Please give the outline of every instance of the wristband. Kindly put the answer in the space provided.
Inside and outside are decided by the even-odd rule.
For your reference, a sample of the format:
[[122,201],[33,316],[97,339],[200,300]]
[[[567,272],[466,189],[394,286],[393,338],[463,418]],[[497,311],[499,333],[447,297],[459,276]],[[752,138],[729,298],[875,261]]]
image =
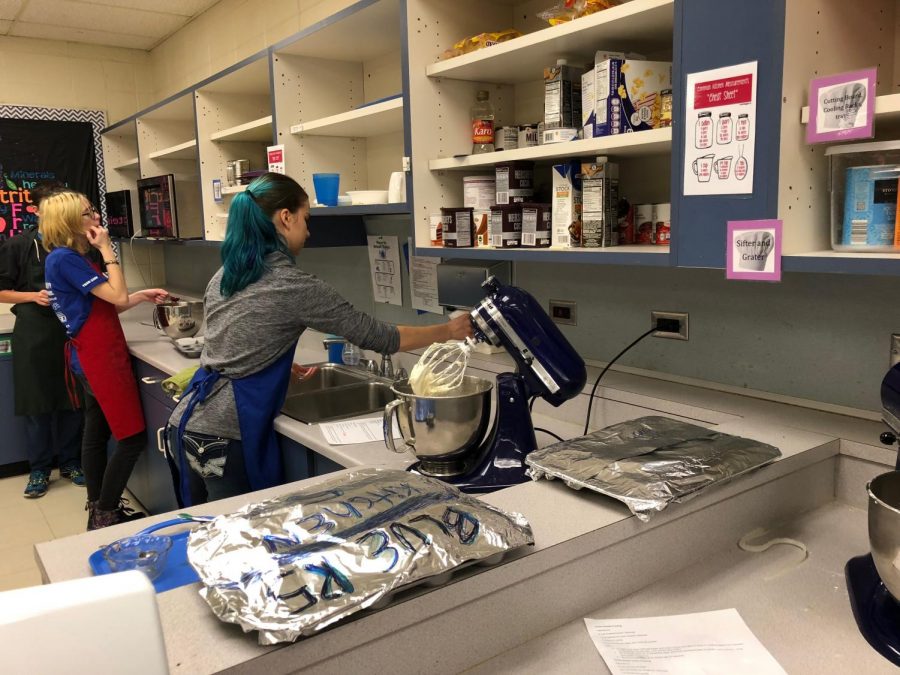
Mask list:
[[114,259],[115,260],[104,260],[104,264],[108,266],[111,265],[120,265],[119,261]]

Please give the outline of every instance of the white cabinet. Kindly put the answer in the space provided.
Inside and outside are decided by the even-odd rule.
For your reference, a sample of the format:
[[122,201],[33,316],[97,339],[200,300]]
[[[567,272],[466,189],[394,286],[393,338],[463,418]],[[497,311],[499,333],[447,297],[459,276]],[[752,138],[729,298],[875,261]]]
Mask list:
[[[404,128],[404,98],[400,0],[381,0],[377,2],[359,3],[310,29],[273,47],[274,101],[278,143],[285,144],[286,173],[294,177],[315,198],[312,175],[321,172],[340,173],[340,194],[356,190],[387,190],[391,173],[402,170],[406,147]],[[348,211],[339,207],[314,209],[314,215],[340,214]],[[392,209],[399,213],[407,208],[405,203]]]
[[203,236],[196,129],[193,100],[191,94],[184,94],[145,113],[136,119],[141,179],[168,174],[174,175],[177,218],[180,238],[199,238]]
[[135,120],[131,119],[104,130],[101,137],[107,186],[107,191],[116,191],[126,189],[135,189],[136,181],[139,176],[139,162],[136,125]]
[[219,241],[224,239],[227,213],[234,191],[222,190],[222,200],[216,198],[213,180],[220,180],[223,188],[227,187],[226,166],[229,161],[244,159],[249,160],[249,170],[261,170],[267,168],[266,149],[273,141],[272,97],[267,54],[263,53],[201,85],[193,94],[195,103],[198,149],[200,166],[199,177],[204,219],[204,235],[206,240]]

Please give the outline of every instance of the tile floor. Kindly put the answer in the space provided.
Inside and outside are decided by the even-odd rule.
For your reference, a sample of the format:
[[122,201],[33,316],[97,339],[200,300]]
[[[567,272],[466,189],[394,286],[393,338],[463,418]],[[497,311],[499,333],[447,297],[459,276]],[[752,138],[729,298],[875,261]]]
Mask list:
[[41,578],[34,556],[33,544],[82,533],[86,530],[87,513],[84,509],[86,498],[86,489],[73,485],[69,480],[60,478],[58,472],[53,470],[49,491],[45,496],[35,499],[24,499],[23,493],[28,477],[24,475],[0,479],[0,583],[0,591],[41,584]]

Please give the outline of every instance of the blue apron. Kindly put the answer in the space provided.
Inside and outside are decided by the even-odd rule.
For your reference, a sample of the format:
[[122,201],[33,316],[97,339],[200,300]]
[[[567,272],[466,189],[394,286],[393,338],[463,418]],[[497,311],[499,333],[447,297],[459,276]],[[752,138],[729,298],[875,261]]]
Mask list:
[[[269,367],[246,377],[232,379],[245,465],[248,481],[253,491],[282,484],[284,480],[281,456],[273,424],[284,403],[289,383],[294,350],[290,348]],[[191,397],[179,423],[176,444],[177,459],[180,470],[180,491],[184,507],[193,506],[188,481],[188,467],[182,441],[186,425],[198,403],[205,401],[222,374],[217,371],[199,368],[189,384],[185,395]]]

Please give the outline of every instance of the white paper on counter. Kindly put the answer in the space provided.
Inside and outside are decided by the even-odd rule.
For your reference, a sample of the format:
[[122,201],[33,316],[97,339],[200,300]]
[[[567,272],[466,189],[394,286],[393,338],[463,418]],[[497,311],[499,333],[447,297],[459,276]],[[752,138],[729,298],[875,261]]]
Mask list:
[[756,134],[757,96],[757,61],[687,75],[683,180],[685,195],[753,194]]
[[367,236],[367,239],[374,298],[376,302],[402,306],[402,293],[400,259],[398,236]]
[[586,627],[593,642],[613,675],[681,675],[689,673],[727,673],[731,675],[786,675],[786,673],[751,631],[734,608],[716,611],[681,615],[628,619],[585,619]]
[[[319,424],[319,427],[329,445],[340,445],[357,444],[378,441],[384,441],[383,421],[380,417],[373,419],[361,419]],[[399,430],[392,424],[393,438],[400,438]]]
[[414,247],[412,238],[408,238],[409,254],[409,273],[411,297],[411,304],[414,309],[440,314],[444,314],[444,308],[438,304],[437,269],[437,265],[441,262],[441,258],[414,255]]

